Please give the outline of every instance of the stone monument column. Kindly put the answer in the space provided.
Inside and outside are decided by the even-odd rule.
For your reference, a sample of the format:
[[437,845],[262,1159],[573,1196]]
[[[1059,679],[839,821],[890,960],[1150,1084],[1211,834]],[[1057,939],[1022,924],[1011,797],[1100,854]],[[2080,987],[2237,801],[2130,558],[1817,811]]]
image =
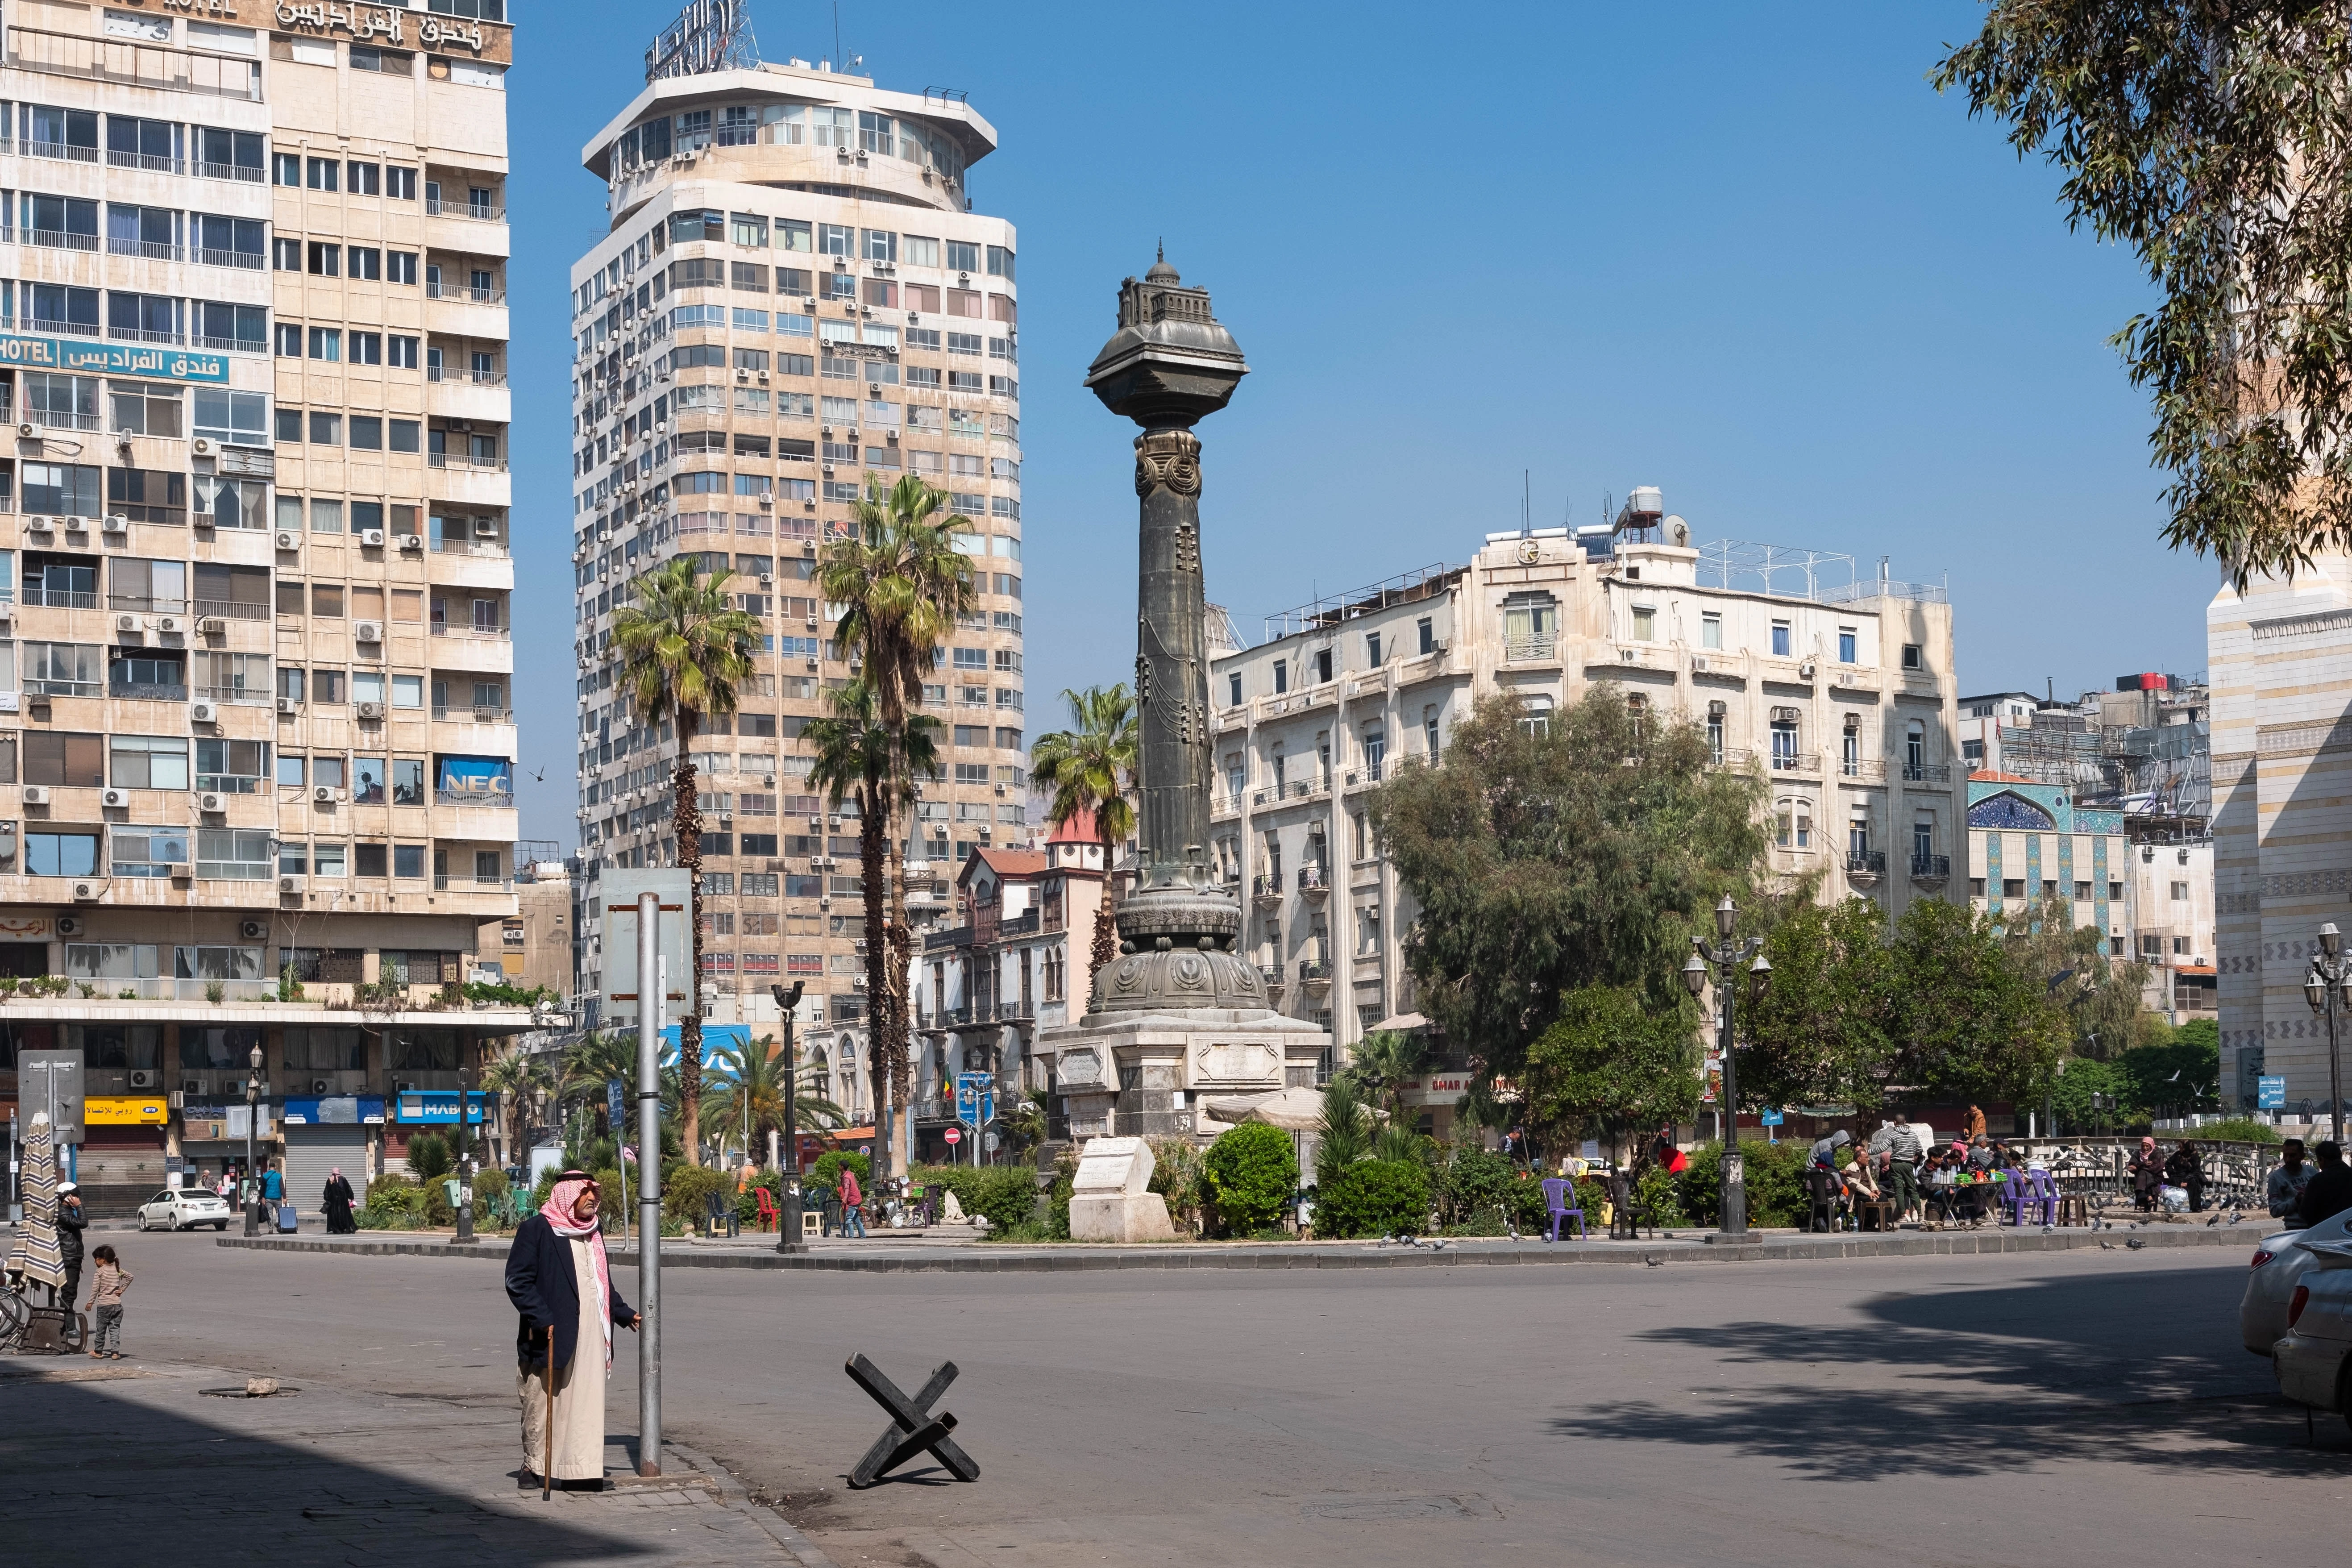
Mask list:
[[1086,383],[1109,410],[1142,427],[1134,444],[1139,516],[1137,685],[1139,712],[1139,828],[1134,889],[1117,909],[1121,953],[1097,976],[1083,1021],[1041,1031],[1035,1049],[1053,1063],[1072,1137],[1202,1132],[1195,1098],[1273,1093],[1299,1074],[1307,1082],[1328,1037],[1313,1024],[1272,1012],[1259,970],[1240,955],[1244,921],[1238,897],[1213,876],[1208,854],[1213,763],[1201,529],[1202,448],[1192,426],[1225,405],[1247,368],[1235,340],[1214,318],[1206,290],[1186,287],[1162,257],[1143,278],[1121,282],[1118,329],[1092,363]]

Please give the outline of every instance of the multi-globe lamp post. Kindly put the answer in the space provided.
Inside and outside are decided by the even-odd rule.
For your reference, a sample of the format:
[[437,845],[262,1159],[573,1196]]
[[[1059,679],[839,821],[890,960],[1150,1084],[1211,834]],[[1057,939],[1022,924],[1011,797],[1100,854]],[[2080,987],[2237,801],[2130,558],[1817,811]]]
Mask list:
[[1744,1166],[1738,1142],[1738,1094],[1734,1045],[1735,1011],[1743,971],[1748,1001],[1760,1001],[1769,983],[1771,967],[1761,952],[1762,941],[1753,937],[1741,943],[1732,941],[1738,910],[1733,900],[1727,894],[1714,911],[1718,941],[1711,950],[1703,935],[1692,936],[1693,953],[1680,971],[1687,990],[1696,999],[1713,984],[1720,1002],[1717,1047],[1722,1074],[1721,1115],[1725,1138],[1720,1167],[1719,1226],[1717,1240],[1735,1244],[1751,1241],[1745,1208]]
[[784,1144],[787,1152],[782,1184],[783,1189],[777,1252],[786,1254],[808,1250],[803,1236],[803,1200],[801,1158],[797,1127],[795,1097],[797,1068],[794,1026],[796,1011],[804,992],[805,981],[796,981],[788,988],[780,984],[770,987],[780,1009],[783,1037],[785,1109]]
[[2329,1047],[2331,1135],[2340,1147],[2344,1139],[2343,1111],[2344,1095],[2340,1066],[2339,1014],[2352,1011],[2352,955],[2345,954],[2342,937],[2335,922],[2324,922],[2317,934],[2319,952],[2313,956],[2303,984],[2305,998],[2315,1015],[2325,1018]]

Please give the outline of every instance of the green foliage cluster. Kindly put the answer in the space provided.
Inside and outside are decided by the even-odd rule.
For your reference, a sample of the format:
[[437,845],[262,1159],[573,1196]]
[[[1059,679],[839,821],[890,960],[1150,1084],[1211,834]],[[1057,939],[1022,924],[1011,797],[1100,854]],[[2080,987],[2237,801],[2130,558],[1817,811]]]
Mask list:
[[1201,1232],[1207,1205],[1204,1152],[1191,1138],[1163,1137],[1148,1140],[1156,1164],[1147,1190],[1163,1196],[1175,1231],[1181,1234]]
[[820,1192],[832,1191],[839,1187],[839,1171],[845,1168],[854,1171],[863,1190],[870,1184],[870,1157],[864,1153],[846,1150],[831,1150],[821,1155],[809,1168],[804,1179],[804,1190]]
[[1767,849],[1760,774],[1713,767],[1706,736],[1690,722],[1631,711],[1621,689],[1604,682],[1538,727],[1509,692],[1486,696],[1454,733],[1439,767],[1407,761],[1373,798],[1373,817],[1421,913],[1405,951],[1423,1010],[1448,1038],[1470,1044],[1482,1058],[1484,1080],[1517,1079],[1531,1047],[1557,1018],[1561,996],[1591,986],[1629,988],[1657,1012],[1679,1006],[1676,972],[1692,932],[1721,895],[1746,895]]
[[455,1166],[455,1154],[450,1139],[439,1132],[426,1131],[412,1135],[407,1145],[406,1163],[409,1173],[421,1183],[429,1184],[450,1173]]
[[[2211,1019],[2196,1019],[2173,1030],[2156,1019],[2150,1040],[2105,1059],[2072,1058],[2048,1095],[2062,1127],[2126,1131],[2146,1129],[2156,1116],[2212,1110],[2217,1105],[2220,1068],[2218,1025]],[[2091,1101],[2095,1092],[2110,1103],[2095,1110]]]
[[363,1205],[354,1212],[354,1222],[362,1230],[416,1230],[426,1225],[425,1190],[415,1181],[395,1173],[386,1173],[369,1182]]
[[1227,1235],[1248,1236],[1276,1226],[1297,1188],[1298,1170],[1290,1135],[1265,1123],[1250,1122],[1229,1129],[1213,1142],[1204,1160],[1206,1188],[1221,1229]]
[[1542,1222],[1545,1211],[1539,1180],[1500,1154],[1475,1148],[1456,1148],[1437,1166],[1433,1194],[1439,1226],[1449,1232],[1497,1236],[1513,1227],[1524,1232]]
[[477,1005],[491,1005],[513,1007],[536,1007],[543,1004],[553,1005],[561,1000],[553,989],[544,986],[519,987],[509,984],[470,982],[463,984],[462,994],[467,1002]]
[[1644,1129],[1687,1121],[1696,1111],[1700,1093],[1695,1011],[1685,996],[1650,1002],[1633,988],[1593,985],[1563,994],[1556,1020],[1528,1047],[1519,1081],[1527,1126],[1547,1148],[1586,1134],[1612,1140]]
[[675,1222],[690,1230],[706,1222],[709,1202],[714,1194],[731,1205],[735,1196],[735,1178],[732,1173],[678,1161],[665,1167],[662,1176],[662,1213],[666,1222]]
[[1313,1223],[1318,1237],[1343,1238],[1422,1233],[1428,1228],[1431,1211],[1431,1185],[1428,1167],[1419,1160],[1360,1159],[1336,1171],[1329,1182],[1318,1184]]
[[992,1231],[1030,1224],[1033,1219],[1037,1188],[1034,1171],[1025,1166],[924,1165],[911,1168],[909,1177],[928,1189],[952,1191],[965,1214],[985,1216]]
[[[1750,1225],[1766,1228],[1799,1225],[1808,1209],[1801,1178],[1810,1158],[1810,1145],[1792,1140],[1769,1143],[1743,1141],[1740,1147],[1743,1157],[1748,1218]],[[1686,1170],[1667,1179],[1675,1184],[1677,1209],[1689,1222],[1707,1226],[1717,1223],[1723,1145],[1711,1141],[1690,1151]]]

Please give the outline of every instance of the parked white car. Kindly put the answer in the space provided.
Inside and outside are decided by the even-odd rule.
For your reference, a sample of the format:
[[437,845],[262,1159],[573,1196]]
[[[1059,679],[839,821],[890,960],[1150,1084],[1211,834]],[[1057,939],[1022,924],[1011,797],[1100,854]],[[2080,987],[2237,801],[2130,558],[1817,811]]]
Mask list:
[[2347,1387],[2347,1359],[2352,1359],[2352,1240],[2312,1243],[2306,1249],[2311,1258],[2289,1300],[2286,1331],[2275,1343],[2272,1359],[2281,1392],[2289,1398],[2319,1409],[2352,1415],[2352,1390]]
[[139,1210],[141,1230],[159,1227],[176,1231],[207,1224],[225,1233],[232,1215],[229,1205],[215,1194],[197,1187],[160,1191]]
[[2242,1340],[2249,1352],[2267,1358],[2288,1330],[2288,1313],[2294,1290],[2315,1262],[2312,1247],[2352,1240],[2352,1211],[2346,1211],[2307,1229],[2283,1231],[2264,1237],[2257,1246],[2241,1307]]

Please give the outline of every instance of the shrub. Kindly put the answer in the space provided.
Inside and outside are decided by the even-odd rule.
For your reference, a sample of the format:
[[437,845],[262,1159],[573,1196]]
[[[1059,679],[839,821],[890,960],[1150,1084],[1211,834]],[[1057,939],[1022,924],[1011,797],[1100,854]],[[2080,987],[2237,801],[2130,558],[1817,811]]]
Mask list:
[[810,1168],[804,1184],[811,1189],[833,1189],[838,1187],[838,1172],[845,1166],[855,1171],[862,1189],[870,1184],[870,1160],[867,1155],[852,1151],[833,1150],[820,1156]]
[[1290,1135],[1268,1124],[1251,1122],[1234,1127],[1217,1138],[1204,1158],[1207,1192],[1226,1234],[1247,1235],[1276,1226],[1297,1189],[1298,1168]]
[[1371,1159],[1356,1162],[1337,1171],[1318,1189],[1314,1222],[1318,1237],[1352,1237],[1418,1234],[1427,1227],[1430,1205],[1430,1184],[1426,1168],[1417,1161]]
[[386,1174],[369,1183],[364,1206],[355,1213],[355,1222],[361,1228],[370,1230],[414,1230],[425,1224],[426,1193],[412,1180],[396,1174]]
[[449,1140],[440,1133],[428,1131],[413,1135],[409,1140],[406,1159],[409,1173],[421,1183],[428,1183],[450,1173],[454,1166],[454,1155]]
[[758,1189],[765,1189],[779,1211],[782,1209],[785,1177],[779,1169],[764,1168],[754,1172],[751,1183],[738,1194],[736,1211],[740,1223],[749,1226],[756,1223],[758,1218]]
[[[1036,1189],[1034,1171],[1024,1166],[962,1166],[924,1165],[910,1168],[910,1179],[935,1195],[952,1191],[963,1214],[985,1216],[992,1230],[1003,1230],[1033,1221]],[[936,1204],[937,1212],[944,1212],[943,1196]]]
[[[1792,1139],[1777,1142],[1742,1142],[1748,1224],[1752,1226],[1787,1226],[1798,1225],[1807,1209],[1801,1178],[1810,1156],[1810,1145]],[[1676,1184],[1679,1209],[1694,1224],[1713,1225],[1718,1222],[1722,1144],[1712,1141],[1690,1151],[1688,1168],[1672,1180]]]
[[509,1182],[504,1171],[494,1169],[485,1169],[477,1173],[473,1183],[475,1222],[478,1228],[494,1228],[498,1223],[494,1208],[497,1200],[505,1197],[509,1190]]
[[1204,1154],[1199,1145],[1186,1137],[1150,1138],[1148,1142],[1156,1162],[1149,1190],[1163,1197],[1174,1226],[1181,1231],[1200,1232],[1206,1205]]
[[[662,1212],[666,1221],[674,1221],[690,1230],[706,1220],[712,1194],[732,1199],[734,1180],[730,1173],[709,1167],[687,1164],[682,1161],[664,1169],[661,1184]],[[617,1200],[617,1193],[607,1193],[607,1204]]]
[[2198,1127],[2190,1136],[2200,1141],[2208,1140],[2270,1144],[2281,1142],[2282,1136],[2273,1124],[2249,1118],[2233,1118]]
[[1481,1235],[1501,1235],[1507,1226],[1525,1231],[1544,1222],[1545,1208],[1539,1182],[1500,1154],[1465,1147],[1455,1152],[1437,1171],[1433,1188],[1440,1225],[1447,1228],[1464,1228]]

